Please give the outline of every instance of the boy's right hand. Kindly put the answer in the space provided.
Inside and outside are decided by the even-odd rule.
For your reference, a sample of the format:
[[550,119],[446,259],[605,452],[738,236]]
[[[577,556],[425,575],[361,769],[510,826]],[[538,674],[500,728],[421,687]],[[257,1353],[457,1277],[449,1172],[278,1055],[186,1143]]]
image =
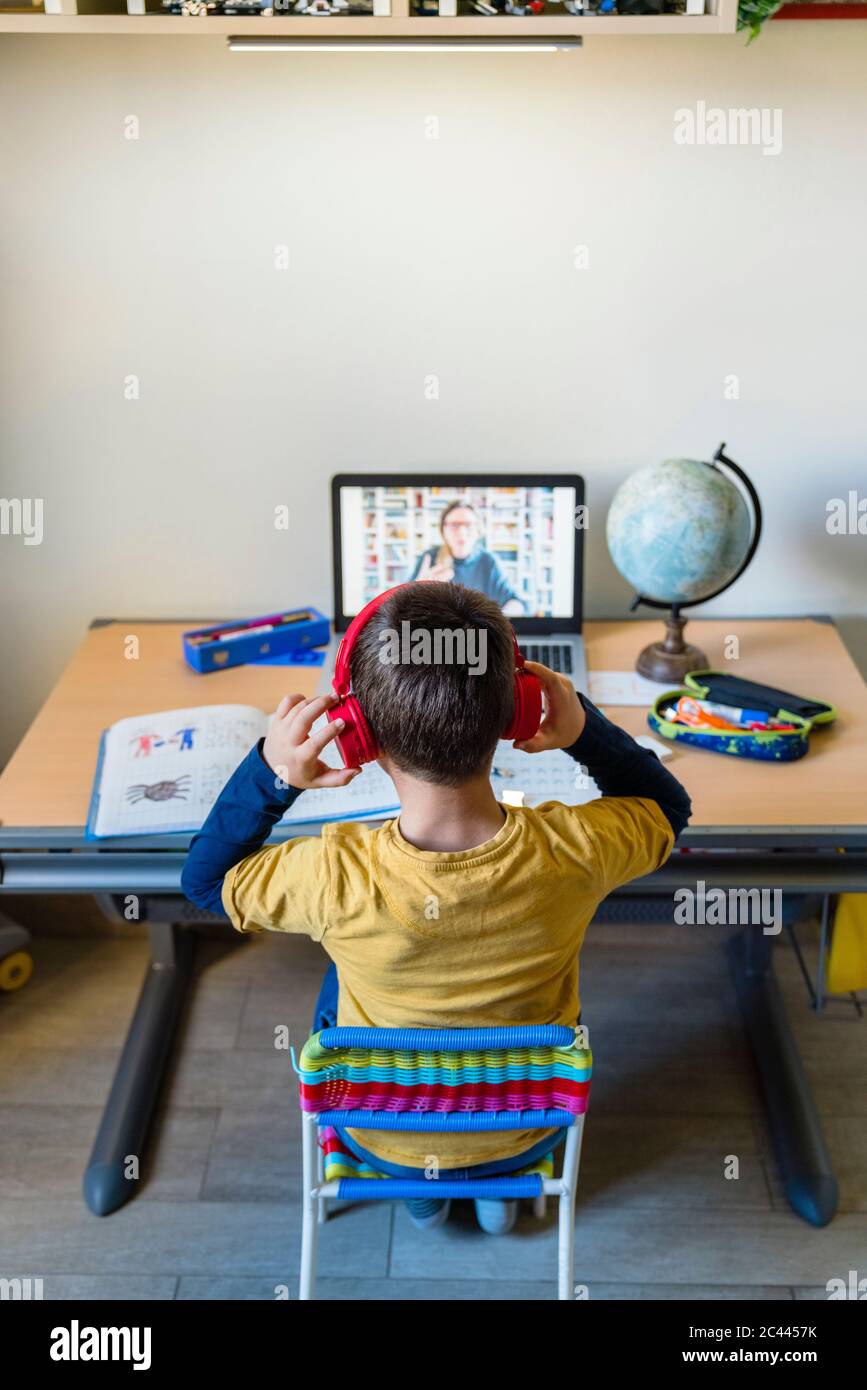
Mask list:
[[300,789],[346,786],[360,772],[360,768],[333,768],[320,759],[321,751],[343,730],[343,720],[330,723],[311,734],[312,725],[338,698],[333,694],[311,699],[295,694],[283,696],[261,750],[265,760],[283,784]]
[[524,742],[515,742],[514,747],[529,753],[567,748],[574,744],[583,731],[586,719],[585,712],[571,681],[567,676],[554,672],[540,663],[525,661],[525,670],[539,678],[543,688],[545,711],[539,731],[534,737]]
[[433,581],[450,582],[454,575],[454,567],[448,563],[437,564],[433,561],[430,555],[426,553],[423,558],[419,572],[416,578],[416,582],[429,582]]

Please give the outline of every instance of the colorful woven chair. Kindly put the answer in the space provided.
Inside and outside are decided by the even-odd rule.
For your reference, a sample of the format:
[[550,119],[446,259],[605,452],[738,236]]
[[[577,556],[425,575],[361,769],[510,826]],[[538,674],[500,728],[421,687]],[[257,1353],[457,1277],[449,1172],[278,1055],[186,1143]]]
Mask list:
[[[326,1217],[326,1200],[394,1200],[410,1198],[532,1198],[537,1216],[544,1215],[546,1194],[559,1197],[559,1299],[573,1298],[574,1212],[584,1119],[589,1095],[592,1061],[586,1029],[555,1025],[451,1030],[342,1027],[326,1029],[309,1037],[298,1063],[303,1129],[303,1213],[300,1300],[314,1299],[318,1226]],[[397,1132],[462,1133],[503,1130],[568,1130],[561,1177],[554,1179],[552,1155],[562,1136],[552,1137],[552,1152],[526,1170],[501,1176],[449,1180],[447,1169],[438,1178],[389,1178],[363,1163],[340,1140],[337,1127]]]

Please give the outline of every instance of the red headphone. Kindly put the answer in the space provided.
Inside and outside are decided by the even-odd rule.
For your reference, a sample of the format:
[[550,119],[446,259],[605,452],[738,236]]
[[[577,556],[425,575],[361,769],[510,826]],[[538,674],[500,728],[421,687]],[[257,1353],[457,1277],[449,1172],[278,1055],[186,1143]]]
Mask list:
[[[328,722],[344,720],[344,728],[335,740],[346,768],[355,767],[376,760],[380,751],[355,695],[351,691],[351,654],[358,635],[370,618],[389,597],[405,585],[399,585],[380,594],[365,606],[351,622],[338,648],[333,676],[333,688],[339,702],[325,712]],[[534,736],[539,728],[542,716],[542,688],[539,679],[525,669],[523,656],[519,649],[515,633],[510,628],[514,649],[515,664],[514,683],[514,715],[501,736],[505,740],[524,741]]]

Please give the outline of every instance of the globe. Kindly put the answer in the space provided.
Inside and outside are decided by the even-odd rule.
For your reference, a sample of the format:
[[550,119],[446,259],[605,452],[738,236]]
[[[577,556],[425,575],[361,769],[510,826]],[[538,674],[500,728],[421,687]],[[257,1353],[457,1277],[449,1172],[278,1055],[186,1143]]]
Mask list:
[[[678,684],[689,671],[708,669],[708,659],[701,649],[684,641],[685,617],[680,609],[719,594],[743,573],[756,551],[762,528],[761,505],[754,486],[741,467],[725,455],[723,443],[709,463],[687,459],[669,460],[640,469],[618,488],[607,519],[607,540],[614,565],[637,592],[632,607],[641,602],[657,608],[669,608],[664,640],[651,643],[639,653],[635,669],[652,680]],[[754,513],[751,518],[742,494],[720,464],[731,470],[748,492]]]
[[646,599],[673,605],[696,603],[725,587],[741,569],[750,547],[753,523],[741,492],[724,473],[704,462],[675,458],[639,469],[618,488],[610,508],[607,523],[607,540],[612,560],[623,577]]

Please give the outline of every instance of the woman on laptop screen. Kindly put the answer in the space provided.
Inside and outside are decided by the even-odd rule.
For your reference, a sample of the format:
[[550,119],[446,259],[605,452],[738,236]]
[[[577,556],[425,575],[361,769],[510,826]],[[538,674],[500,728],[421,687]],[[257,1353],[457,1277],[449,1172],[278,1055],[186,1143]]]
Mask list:
[[481,592],[499,604],[506,615],[519,616],[525,614],[525,606],[509,583],[496,557],[488,551],[482,538],[478,515],[472,505],[456,501],[444,508],[440,519],[441,545],[429,547],[418,559],[409,580],[455,582]]

